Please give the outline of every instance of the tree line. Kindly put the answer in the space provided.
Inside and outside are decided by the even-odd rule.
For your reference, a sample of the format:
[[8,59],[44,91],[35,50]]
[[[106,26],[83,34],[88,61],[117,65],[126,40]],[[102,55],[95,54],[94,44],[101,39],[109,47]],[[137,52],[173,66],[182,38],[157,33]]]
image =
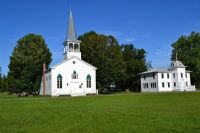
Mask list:
[[[147,52],[143,49],[138,49],[132,44],[119,44],[118,40],[114,36],[101,34],[92,31],[86,33],[82,35],[78,38],[81,42],[82,59],[89,63],[98,68],[96,76],[97,83],[97,87],[100,93],[108,93],[112,92],[129,90],[130,91],[140,91],[140,76],[138,74],[151,68],[151,65],[146,59]],[[9,71],[7,76],[0,75],[0,91],[3,92],[15,93],[20,94],[24,92],[27,94],[38,94],[40,86],[42,75],[42,64],[45,62],[48,69],[52,59],[52,54],[46,43],[44,38],[40,35],[32,34],[28,34],[18,40],[16,45],[10,57]],[[200,66],[200,62],[199,58],[200,54],[200,34],[196,32],[192,32],[189,36],[181,36],[177,41],[172,44],[173,49],[172,52],[171,59],[174,59],[176,50],[178,53],[178,59],[184,63],[188,68],[188,69],[193,71],[191,75],[192,83],[198,86],[200,85]]]

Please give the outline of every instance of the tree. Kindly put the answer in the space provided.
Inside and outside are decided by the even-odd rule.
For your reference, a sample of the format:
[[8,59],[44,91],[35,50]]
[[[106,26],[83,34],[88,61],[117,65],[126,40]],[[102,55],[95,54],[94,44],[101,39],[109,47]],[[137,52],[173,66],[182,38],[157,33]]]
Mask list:
[[[8,85],[11,86],[17,89],[17,92],[22,93],[20,92],[35,93],[38,91],[40,85],[42,74],[42,64],[45,62],[48,68],[52,60],[52,55],[44,39],[41,35],[32,34],[28,34],[22,38],[17,41],[17,44],[10,58],[9,70],[8,75],[8,79],[10,79],[13,84],[11,85],[12,84]],[[14,88],[9,88],[10,91]]]
[[120,47],[117,40],[112,36],[108,36],[100,34],[96,34],[98,33],[92,31],[84,34],[78,38],[82,41],[81,46],[82,56],[83,60],[84,60],[98,68],[96,78],[97,76],[97,86],[100,90],[99,91],[103,93],[110,91],[111,87],[112,84],[117,85],[117,82],[122,78],[123,70],[123,57],[120,51]]
[[176,56],[176,52],[177,54],[178,60],[182,61],[184,65],[186,65],[188,69],[192,71],[191,76],[191,80],[192,84],[194,84],[199,87],[200,85],[200,33],[194,32],[193,31],[190,35],[186,36],[182,36],[175,42],[172,45],[173,48],[171,58],[173,60],[175,60]]
[[1,67],[0,68],[0,92],[2,92],[2,78]]
[[150,66],[150,63],[146,63],[146,53],[144,49],[136,49],[133,44],[124,44],[126,45],[122,45],[122,52],[125,63],[126,63],[125,68],[125,74],[123,80],[121,80],[120,84],[120,88],[127,89],[133,91],[140,91],[140,78],[139,73],[146,71]]
[[122,45],[124,46],[119,45],[118,41],[113,36],[109,36],[101,34],[97,34],[97,33],[92,31],[84,34],[79,37],[79,38],[82,42],[81,44],[82,58],[89,63],[97,67],[97,87],[101,93],[103,93],[113,91],[117,91],[122,90],[129,89],[133,91],[138,91],[140,87],[140,78],[138,74],[143,71],[147,70],[149,64],[148,63],[147,64],[145,59],[146,53],[143,49],[136,49],[132,44],[128,45]]

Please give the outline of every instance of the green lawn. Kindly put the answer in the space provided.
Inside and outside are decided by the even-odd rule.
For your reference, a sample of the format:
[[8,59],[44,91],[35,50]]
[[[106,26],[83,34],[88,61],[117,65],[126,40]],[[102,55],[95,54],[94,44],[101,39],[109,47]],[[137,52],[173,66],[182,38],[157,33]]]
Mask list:
[[21,97],[0,95],[0,133],[13,133],[17,132],[22,133],[30,132],[45,133],[55,133],[60,132],[66,133],[70,132],[103,133],[114,133],[118,132],[125,133],[123,132],[132,133],[158,133],[156,132],[165,133],[200,133],[200,93],[196,93],[162,93],[147,94],[136,93],[94,96],[82,97],[61,97],[57,98],[43,97]]

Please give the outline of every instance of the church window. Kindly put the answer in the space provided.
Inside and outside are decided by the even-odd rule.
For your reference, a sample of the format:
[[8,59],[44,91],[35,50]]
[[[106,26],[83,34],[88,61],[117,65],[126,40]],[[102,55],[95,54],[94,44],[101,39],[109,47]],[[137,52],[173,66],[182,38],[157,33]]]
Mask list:
[[73,50],[73,43],[69,43],[69,50]]
[[87,81],[86,85],[87,83],[87,88],[91,88],[91,76],[88,74],[86,78],[86,83]]
[[186,86],[188,86],[188,82],[186,82]]
[[74,62],[73,60],[73,64],[76,64],[75,60]]
[[181,73],[181,78],[183,78],[183,73]]
[[78,50],[79,49],[79,45],[77,44],[75,44],[74,47],[75,50]]
[[57,77],[57,88],[60,88],[61,90],[62,86],[62,77],[60,73]]
[[72,79],[78,79],[78,75],[75,70],[72,75]]

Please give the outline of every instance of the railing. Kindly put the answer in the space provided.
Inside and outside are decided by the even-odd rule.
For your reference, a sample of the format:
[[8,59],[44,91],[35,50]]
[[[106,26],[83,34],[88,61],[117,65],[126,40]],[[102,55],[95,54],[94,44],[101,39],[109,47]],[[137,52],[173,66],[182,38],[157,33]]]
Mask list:
[[195,91],[195,89],[196,91],[195,86],[178,86],[173,89],[176,91]]

